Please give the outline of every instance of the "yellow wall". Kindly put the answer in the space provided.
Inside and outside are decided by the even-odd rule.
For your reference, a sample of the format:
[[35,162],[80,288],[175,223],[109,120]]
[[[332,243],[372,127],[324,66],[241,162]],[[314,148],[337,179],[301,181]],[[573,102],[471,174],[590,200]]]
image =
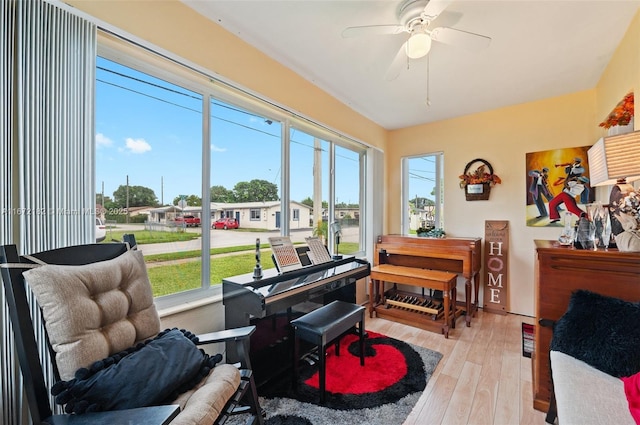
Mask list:
[[[620,43],[596,87],[596,94],[597,100],[596,111],[598,122],[604,120],[609,113],[624,96],[631,91],[637,93],[640,86],[640,12],[634,18],[624,38]],[[640,119],[635,119],[634,124],[635,130],[640,129]],[[605,130],[601,129],[600,137],[606,135]]]
[[209,70],[236,84],[299,113],[378,148],[384,149],[387,135],[386,130],[352,110],[314,85],[191,9],[177,0],[148,1],[132,0],[65,0],[66,3],[92,16]]
[[[456,237],[484,237],[484,224],[486,220],[508,220],[510,229],[509,274],[509,311],[533,316],[533,239],[557,239],[561,229],[527,227],[525,220],[527,182],[525,153],[567,147],[592,145],[596,138],[595,115],[595,92],[591,90],[574,94],[500,109],[392,132],[390,146],[394,147],[387,152],[389,187],[398,187],[400,183],[400,164],[402,156],[438,151],[444,152],[445,195],[445,230],[448,235]],[[466,164],[476,158],[482,158],[490,162],[496,174],[502,179],[502,183],[492,188],[489,201],[466,201],[464,192],[459,186],[458,176],[463,173]],[[401,200],[398,191],[388,191],[388,228],[390,233],[400,233]]]
[[[67,0],[69,4],[95,17],[217,73],[227,79],[329,126],[384,150],[388,142],[389,149],[385,153],[385,233],[400,232],[400,160],[401,156],[440,151],[445,153],[445,229],[450,236],[484,236],[484,220],[508,220],[510,224],[510,243],[509,280],[510,288],[509,311],[533,316],[533,268],[534,260],[533,239],[556,239],[560,228],[532,228],[525,225],[526,184],[525,153],[567,147],[592,145],[604,132],[597,125],[623,96],[640,83],[640,19],[637,15],[597,86],[587,91],[415,127],[388,132],[357,113],[289,70],[196,13],[176,0],[155,1]],[[489,201],[467,202],[457,183],[467,161],[479,157],[489,161],[504,182],[493,189]]]
[[[640,80],[640,13],[634,20],[596,87],[586,91],[481,113],[391,132],[389,139],[389,149],[386,153],[387,175],[387,205],[386,228],[389,233],[400,233],[401,202],[399,190],[390,190],[400,186],[401,156],[442,151],[445,157],[445,231],[452,236],[484,236],[484,224],[486,220],[508,220],[510,227],[509,280],[509,304],[508,311],[528,315],[534,315],[534,239],[556,239],[562,229],[526,227],[525,216],[527,179],[525,164],[525,153],[568,147],[589,146],[606,133],[598,125],[626,93],[637,87]],[[487,159],[503,182],[492,190],[489,201],[466,201],[458,179],[468,161],[476,158]],[[609,200],[605,192],[597,191],[598,200]]]

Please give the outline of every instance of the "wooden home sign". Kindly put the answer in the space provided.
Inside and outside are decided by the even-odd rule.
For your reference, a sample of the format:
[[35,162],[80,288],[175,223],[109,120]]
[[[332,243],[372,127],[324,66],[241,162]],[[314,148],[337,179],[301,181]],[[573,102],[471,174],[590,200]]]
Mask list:
[[494,313],[507,314],[508,290],[508,264],[509,230],[508,221],[485,221],[485,268],[486,276],[483,301],[484,305],[484,311]]

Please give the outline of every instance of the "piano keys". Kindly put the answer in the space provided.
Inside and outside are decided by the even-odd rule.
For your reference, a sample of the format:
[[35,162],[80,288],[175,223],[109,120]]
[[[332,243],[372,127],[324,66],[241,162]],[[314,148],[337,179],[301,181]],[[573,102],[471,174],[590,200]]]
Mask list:
[[[243,327],[252,324],[258,328],[251,338],[250,349],[250,357],[257,385],[261,386],[279,373],[283,372],[291,367],[292,350],[289,325],[290,321],[314,309],[338,299],[349,302],[355,302],[355,282],[369,275],[371,265],[365,260],[352,257],[346,257],[332,262],[309,266],[280,274],[274,269],[264,270],[262,279],[254,279],[252,273],[227,278],[222,280],[223,292],[223,303],[225,307],[225,324],[227,328]],[[228,342],[226,350],[228,362],[235,362],[235,342]]]

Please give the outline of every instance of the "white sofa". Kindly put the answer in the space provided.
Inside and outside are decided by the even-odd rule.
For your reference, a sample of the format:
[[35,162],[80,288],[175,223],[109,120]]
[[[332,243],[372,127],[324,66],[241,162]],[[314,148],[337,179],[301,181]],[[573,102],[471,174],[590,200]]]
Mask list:
[[557,424],[562,425],[602,425],[606,424],[627,425],[632,425],[636,423],[630,413],[623,383],[620,378],[614,377],[594,368],[586,363],[561,352],[551,350],[550,355],[552,376],[557,408]]
[[[640,303],[607,296],[586,290],[577,290],[572,292],[567,310],[553,325],[553,335],[550,346],[550,361],[558,425],[605,424],[636,424],[634,417],[640,409],[640,384],[640,346]],[[630,377],[627,387],[631,398],[632,411],[625,390],[625,382],[619,377]],[[553,423],[555,418],[553,400],[546,422]],[[640,288],[633,293],[627,295],[629,299],[640,299]]]

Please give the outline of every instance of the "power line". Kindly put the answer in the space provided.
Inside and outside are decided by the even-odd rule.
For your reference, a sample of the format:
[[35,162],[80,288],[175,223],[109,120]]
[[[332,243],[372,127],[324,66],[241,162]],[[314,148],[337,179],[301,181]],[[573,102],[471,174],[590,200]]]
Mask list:
[[[134,81],[169,92],[197,100],[202,102],[202,96],[193,95],[167,87],[145,80],[128,75],[105,67],[97,66],[97,69]],[[97,78],[96,81],[121,89],[165,103],[180,108],[201,114],[202,111],[185,106],[136,90],[114,83]],[[234,121],[212,115],[210,117],[218,120],[280,139],[280,136]],[[264,117],[254,114],[253,113],[218,102],[212,100],[211,104],[216,106],[247,115],[266,121]],[[290,142],[312,149],[315,147],[290,138]],[[336,157],[340,157],[355,162],[358,160],[336,153]],[[327,152],[323,148],[322,152]]]

